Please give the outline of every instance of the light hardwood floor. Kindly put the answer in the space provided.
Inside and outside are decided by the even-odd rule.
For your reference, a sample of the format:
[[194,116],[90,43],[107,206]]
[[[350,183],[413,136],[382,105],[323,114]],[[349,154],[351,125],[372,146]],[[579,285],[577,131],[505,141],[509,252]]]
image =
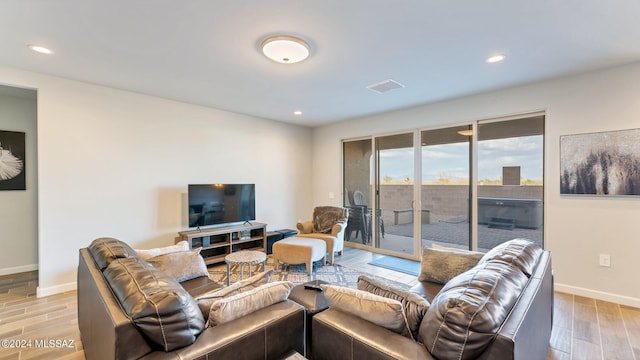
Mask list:
[[[37,271],[18,274],[0,276],[0,359],[84,359],[77,322],[77,300],[75,291],[55,295],[36,299]],[[54,343],[49,346],[49,340],[54,340]]]
[[[24,348],[7,348],[4,341],[0,350],[0,360],[11,359],[85,359],[77,325],[77,303],[75,291],[37,299],[35,295],[37,280],[37,271],[12,275],[0,276],[0,340],[21,340]],[[561,293],[556,293],[555,299],[554,326],[547,359],[574,359],[578,360],[601,359],[640,359],[640,309],[620,305],[588,298]],[[416,282],[415,276],[401,273],[373,266],[368,264],[374,255],[367,251],[351,248],[345,248],[344,254],[336,257],[336,262],[343,266],[411,285]],[[73,348],[48,347],[43,347],[49,340],[60,340],[59,345],[67,345],[72,340]]]

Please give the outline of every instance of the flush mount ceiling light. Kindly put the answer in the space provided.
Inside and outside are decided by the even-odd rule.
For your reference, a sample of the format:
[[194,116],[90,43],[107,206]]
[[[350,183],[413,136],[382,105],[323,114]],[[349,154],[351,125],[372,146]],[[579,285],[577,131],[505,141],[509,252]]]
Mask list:
[[302,111],[298,110],[296,110],[292,113],[297,116],[298,116],[302,115]]
[[495,63],[503,61],[506,57],[504,54],[496,54],[487,58],[486,61],[488,63]]
[[39,53],[49,55],[54,54],[54,51],[50,49],[43,46],[31,44],[28,45],[28,47],[32,50]]
[[282,35],[280,36],[275,36],[267,38],[260,44],[264,55],[270,59],[277,62],[287,64],[293,64],[305,60],[309,55],[310,48],[308,44],[303,40],[299,38],[291,36]]

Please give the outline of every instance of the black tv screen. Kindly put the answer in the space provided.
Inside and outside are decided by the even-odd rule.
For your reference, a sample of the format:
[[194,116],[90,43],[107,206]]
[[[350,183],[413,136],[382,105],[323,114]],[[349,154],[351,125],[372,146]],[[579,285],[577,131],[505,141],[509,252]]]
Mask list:
[[189,227],[198,227],[234,223],[255,220],[255,184],[188,184],[188,215]]

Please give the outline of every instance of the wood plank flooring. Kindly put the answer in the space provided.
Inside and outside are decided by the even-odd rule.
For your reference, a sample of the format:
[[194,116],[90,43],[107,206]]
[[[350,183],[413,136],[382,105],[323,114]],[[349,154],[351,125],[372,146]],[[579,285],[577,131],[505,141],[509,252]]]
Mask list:
[[23,273],[0,276],[0,360],[11,359],[84,359],[78,328],[77,315],[77,301],[76,292],[72,291],[36,299],[37,271]]
[[[77,300],[75,291],[68,292],[38,299],[35,297],[37,280],[37,271],[18,274],[0,276],[0,340],[22,340],[25,348],[14,348],[0,347],[0,360],[11,359],[84,359],[84,355],[77,323]],[[640,359],[640,309],[633,308],[599,300],[557,292],[555,298],[554,324],[547,359],[572,359],[579,360],[602,359]],[[336,262],[347,267],[407,284],[412,286],[417,281],[415,276],[373,266],[368,264],[373,258],[373,254],[367,251],[353,248],[345,248],[344,254],[336,257]],[[44,347],[48,340],[73,341],[72,347],[68,348],[60,346]]]

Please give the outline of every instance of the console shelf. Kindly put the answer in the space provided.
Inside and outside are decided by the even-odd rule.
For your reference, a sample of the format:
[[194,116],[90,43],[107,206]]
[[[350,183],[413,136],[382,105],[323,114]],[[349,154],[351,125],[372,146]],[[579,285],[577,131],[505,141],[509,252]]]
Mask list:
[[266,224],[254,222],[250,224],[220,227],[185,231],[179,232],[175,242],[183,241],[187,241],[191,249],[202,247],[201,254],[207,265],[216,263],[223,262],[226,255],[239,250],[251,250],[266,251]]

